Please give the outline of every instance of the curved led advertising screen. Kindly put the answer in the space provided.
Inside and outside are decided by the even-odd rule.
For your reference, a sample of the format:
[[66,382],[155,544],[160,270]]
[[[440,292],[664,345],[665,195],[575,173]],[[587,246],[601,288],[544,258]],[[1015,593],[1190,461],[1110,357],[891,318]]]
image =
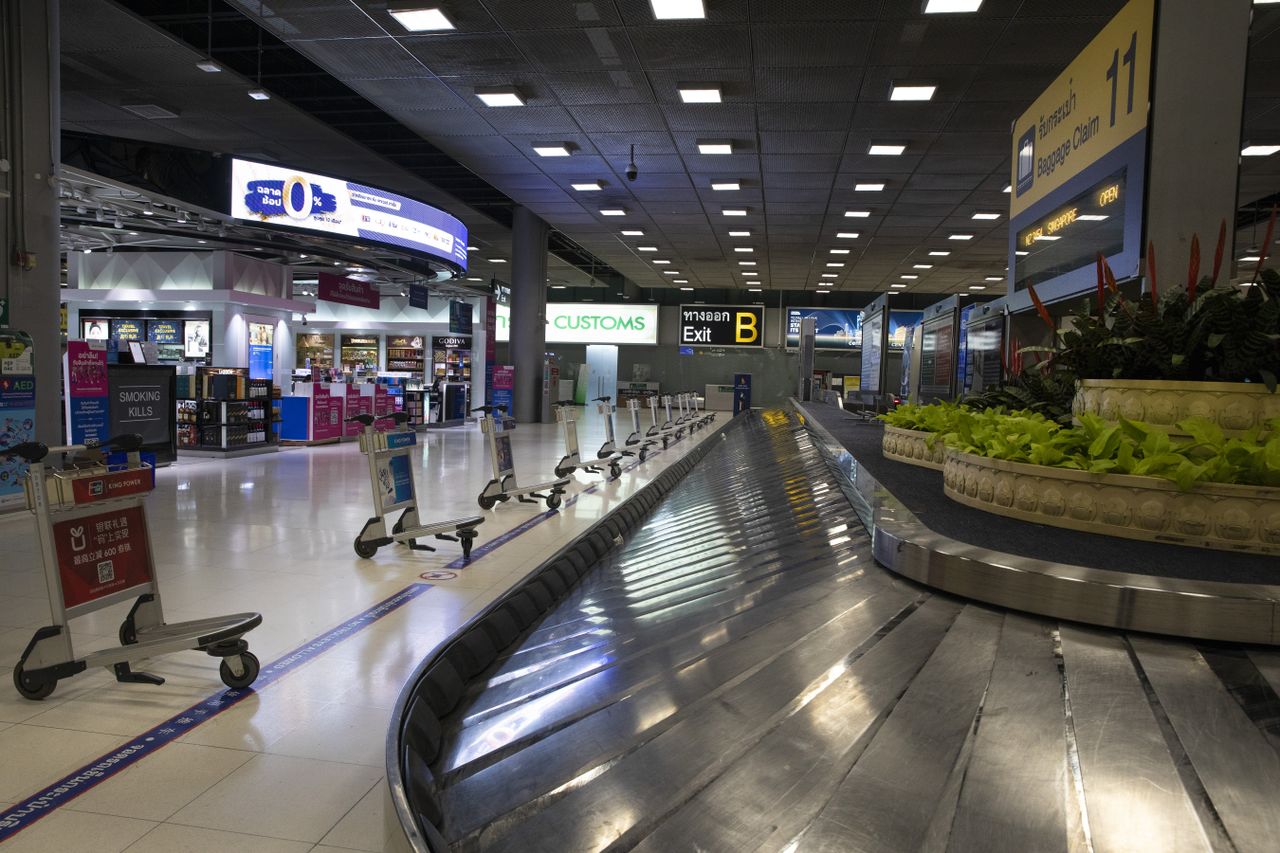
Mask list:
[[801,320],[812,317],[815,321],[815,349],[858,350],[862,346],[861,321],[861,309],[833,309],[798,307],[789,307],[787,313],[787,322],[786,347],[795,348],[799,346]]
[[271,226],[319,232],[421,252],[466,271],[467,266],[467,229],[458,219],[430,205],[387,191],[337,178],[235,158],[231,170],[230,214],[239,219]]

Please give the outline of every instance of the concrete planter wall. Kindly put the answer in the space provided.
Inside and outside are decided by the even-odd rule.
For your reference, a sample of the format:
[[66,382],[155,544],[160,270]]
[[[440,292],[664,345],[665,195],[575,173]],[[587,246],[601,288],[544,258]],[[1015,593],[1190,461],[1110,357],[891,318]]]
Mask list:
[[1115,421],[1120,416],[1164,429],[1171,435],[1183,435],[1175,426],[1178,421],[1191,417],[1203,417],[1215,422],[1229,435],[1241,433],[1270,419],[1280,417],[1280,392],[1270,393],[1263,385],[1251,383],[1185,382],[1154,380],[1079,380],[1073,403],[1073,415],[1088,413],[1097,415],[1108,421]]
[[937,470],[943,470],[945,449],[941,439],[935,440],[933,448],[929,447],[928,441],[934,434],[930,432],[906,429],[885,425],[882,443],[882,453],[888,459]]
[[1206,484],[1185,493],[1165,479],[1124,475],[1105,475],[999,460],[948,450],[944,470],[944,493],[960,503],[1013,518],[1060,527],[1136,539],[1239,552],[1280,555],[1280,488]]

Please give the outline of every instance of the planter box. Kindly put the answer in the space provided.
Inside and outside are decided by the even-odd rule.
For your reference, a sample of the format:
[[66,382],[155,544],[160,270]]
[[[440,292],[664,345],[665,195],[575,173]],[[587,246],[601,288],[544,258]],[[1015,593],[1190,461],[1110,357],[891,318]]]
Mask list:
[[904,429],[886,425],[882,441],[882,453],[888,459],[942,471],[945,459],[945,447],[941,440],[937,440],[931,449],[928,445],[928,440],[934,433],[923,431]]
[[1263,385],[1250,383],[1188,382],[1153,380],[1079,380],[1073,403],[1073,415],[1091,413],[1113,423],[1120,416],[1163,429],[1171,435],[1184,435],[1174,425],[1188,417],[1202,417],[1215,422],[1229,435],[1239,434],[1280,415],[1280,393],[1270,393]]
[[948,450],[944,470],[944,489],[948,497],[972,507],[1026,521],[1115,536],[1230,551],[1280,555],[1280,488],[1203,484],[1186,493],[1162,478],[1108,474],[1104,475],[999,460]]

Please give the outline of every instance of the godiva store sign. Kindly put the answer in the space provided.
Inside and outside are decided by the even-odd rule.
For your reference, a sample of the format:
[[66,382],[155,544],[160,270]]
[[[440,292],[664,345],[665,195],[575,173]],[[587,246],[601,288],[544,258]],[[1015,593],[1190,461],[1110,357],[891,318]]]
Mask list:
[[[548,303],[546,307],[546,342],[552,343],[615,344],[657,344],[658,305],[575,303]],[[510,307],[499,304],[496,308],[497,341],[504,342],[510,339]]]

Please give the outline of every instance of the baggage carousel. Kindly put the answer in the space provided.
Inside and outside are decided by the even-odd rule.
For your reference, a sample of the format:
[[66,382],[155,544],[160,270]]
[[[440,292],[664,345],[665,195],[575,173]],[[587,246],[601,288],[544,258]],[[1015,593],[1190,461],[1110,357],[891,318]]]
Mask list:
[[[1280,841],[1280,652],[1265,648],[1170,639],[1043,618],[951,597],[881,567],[836,461],[793,414],[776,410],[744,416],[659,500],[511,641],[467,677],[441,681],[430,658],[402,697],[388,747],[391,796],[412,848],[437,851],[733,851],[1275,851]],[[497,619],[493,608],[469,626],[474,634]],[[458,694],[442,701],[441,684]]]

